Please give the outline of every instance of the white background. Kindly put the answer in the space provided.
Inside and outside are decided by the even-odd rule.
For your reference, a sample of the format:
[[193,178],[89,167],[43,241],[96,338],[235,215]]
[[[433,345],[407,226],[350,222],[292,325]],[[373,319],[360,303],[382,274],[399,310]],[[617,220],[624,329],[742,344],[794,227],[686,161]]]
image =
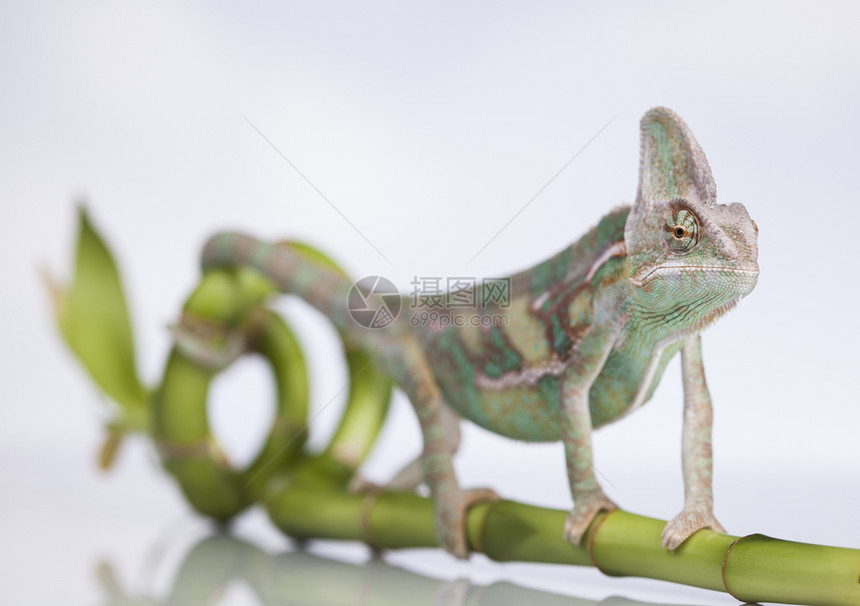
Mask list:
[[[528,267],[570,244],[609,210],[635,196],[638,162],[638,120],[649,107],[666,104],[686,119],[708,156],[723,202],[742,201],[760,227],[760,280],[754,293],[704,336],[706,368],[715,404],[715,484],[717,516],[733,534],[759,532],[790,539],[860,548],[860,478],[857,247],[860,116],[860,10],[847,3],[482,3],[405,6],[398,3],[181,4],[157,2],[4,3],[0,11],[0,196],[3,253],[0,257],[0,603],[94,603],[102,599],[94,571],[101,558],[111,561],[135,592],[159,594],[175,573],[171,566],[206,528],[194,518],[142,439],[126,447],[113,474],[99,475],[92,464],[107,406],[57,338],[36,267],[43,262],[65,277],[71,266],[76,200],[83,199],[118,257],[132,308],[141,372],[148,384],[158,383],[169,341],[166,329],[197,279],[199,247],[214,230],[237,227],[265,238],[305,238],[341,261],[354,276],[384,274],[407,292],[412,276],[498,276]],[[681,507],[679,370],[674,363],[648,406],[595,436],[596,461],[609,495],[631,511],[668,519]],[[490,563],[481,556],[463,564],[436,550],[392,555],[391,560],[441,578],[467,577],[479,583],[500,579],[594,599],[620,593],[637,600],[732,604],[727,596],[654,582],[605,578],[592,570]],[[521,445],[468,426],[458,466],[463,485],[491,485],[505,496],[548,506],[570,507],[560,445]],[[246,359],[217,381],[212,409],[216,431],[237,461],[249,459],[270,414],[272,390],[263,365]],[[276,304],[295,320],[313,369],[314,443],[321,444],[338,416],[344,378],[331,328],[297,301]],[[420,450],[419,434],[407,402],[399,398],[367,471],[380,481]],[[260,513],[251,513],[238,527],[256,543],[277,551],[288,545]],[[612,123],[467,267],[470,259],[614,116]],[[256,125],[358,229],[351,227],[244,119]],[[365,552],[357,545],[319,546],[324,552],[360,560]],[[230,589],[223,603],[255,603],[249,591]]]

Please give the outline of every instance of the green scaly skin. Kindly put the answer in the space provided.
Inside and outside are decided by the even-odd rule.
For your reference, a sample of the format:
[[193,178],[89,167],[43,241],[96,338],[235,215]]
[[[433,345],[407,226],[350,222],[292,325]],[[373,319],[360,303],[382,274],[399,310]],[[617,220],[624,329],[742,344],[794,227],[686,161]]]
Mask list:
[[663,530],[664,546],[673,550],[700,528],[723,530],[712,514],[711,403],[702,368],[700,332],[732,308],[755,287],[757,279],[757,228],[742,204],[717,205],[715,187],[706,158],[686,124],[669,109],[655,107],[641,122],[641,158],[639,188],[634,206],[611,212],[580,240],[547,261],[511,277],[509,304],[477,309],[450,309],[450,322],[421,323],[409,312],[382,330],[368,330],[351,321],[346,304],[351,283],[345,277],[290,250],[235,233],[217,234],[207,243],[203,256],[204,268],[249,265],[266,275],[280,291],[300,296],[329,317],[349,340],[367,349],[379,367],[404,389],[417,412],[423,436],[422,470],[436,506],[436,530],[440,543],[458,558],[468,556],[464,527],[465,512],[474,502],[495,498],[491,490],[461,490],[451,465],[452,443],[444,418],[449,409],[487,429],[515,439],[531,441],[563,441],[574,508],[563,530],[567,539],[577,545],[598,512],[617,508],[597,484],[590,431],[620,418],[649,399],[670,359],[681,350],[685,394],[683,440],[684,508]]

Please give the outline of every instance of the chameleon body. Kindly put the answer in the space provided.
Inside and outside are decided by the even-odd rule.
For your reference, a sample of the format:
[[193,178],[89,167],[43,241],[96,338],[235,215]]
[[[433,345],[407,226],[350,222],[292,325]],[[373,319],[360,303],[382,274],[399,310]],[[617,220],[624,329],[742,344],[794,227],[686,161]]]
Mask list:
[[410,398],[421,425],[424,447],[421,456],[393,479],[394,486],[411,487],[423,480],[429,486],[436,508],[436,529],[441,545],[458,557],[468,556],[463,517],[470,504],[496,496],[488,489],[460,489],[450,460],[460,437],[452,412],[492,431],[521,441],[563,441],[573,507],[564,529],[565,538],[578,545],[597,513],[618,507],[603,493],[594,473],[591,430],[618,419],[649,399],[670,359],[680,352],[685,394],[682,463],[685,486],[685,507],[663,530],[664,547],[674,549],[701,527],[723,530],[712,513],[711,403],[702,366],[700,333],[752,291],[757,281],[757,228],[741,204],[716,204],[716,189],[705,156],[687,126],[671,109],[653,108],[642,119],[639,187],[635,204],[612,211],[578,241],[551,258],[510,278],[510,299],[483,308],[448,310],[460,321],[414,323],[415,314],[405,313],[384,329],[368,330],[350,319],[346,303],[352,284],[345,278],[298,255],[289,246],[265,244],[243,234],[229,233],[214,236],[204,248],[204,267],[251,265],[269,277],[281,291],[298,295],[329,317],[345,335],[370,351],[381,369],[391,375]]

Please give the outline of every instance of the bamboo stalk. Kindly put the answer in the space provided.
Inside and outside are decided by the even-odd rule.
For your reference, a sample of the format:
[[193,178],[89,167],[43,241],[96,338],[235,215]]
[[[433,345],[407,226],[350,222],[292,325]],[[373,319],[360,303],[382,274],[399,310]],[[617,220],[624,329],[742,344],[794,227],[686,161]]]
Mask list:
[[[100,459],[108,467],[125,432],[146,432],[157,441],[167,469],[176,477],[192,506],[205,515],[225,521],[253,502],[263,501],[274,524],[291,537],[356,540],[384,549],[437,546],[433,502],[414,493],[376,491],[363,494],[351,493],[345,488],[374,443],[387,412],[392,383],[372,366],[368,354],[344,344],[351,380],[346,410],[328,446],[316,457],[302,450],[307,412],[303,357],[287,325],[264,306],[273,286],[250,269],[208,272],[183,309],[199,319],[255,334],[254,347],[271,362],[283,400],[279,401],[278,420],[260,456],[248,470],[234,470],[220,453],[210,434],[206,412],[207,389],[214,372],[173,350],[161,386],[147,391],[137,378],[130,324],[117,268],[106,245],[82,211],[75,280],[69,288],[56,288],[57,317],[63,336],[98,385],[120,405],[120,415],[107,426],[108,438]],[[797,543],[756,535],[740,538],[701,529],[672,553],[662,548],[660,534],[666,522],[621,511],[598,516],[580,547],[565,542],[562,531],[568,512],[508,501],[478,504],[468,512],[467,529],[470,548],[499,561],[524,561],[597,567],[608,575],[653,578],[730,593],[739,600],[827,606],[860,605],[860,550]],[[309,259],[337,268],[332,261],[306,245],[287,243]]]
[[[619,510],[599,516],[580,547],[565,542],[562,531],[568,512],[505,500],[477,505],[468,512],[468,535],[471,549],[498,561],[521,561],[596,567],[609,576],[640,576],[729,593],[743,602],[775,602],[821,606],[857,606],[860,602],[860,550],[799,543],[755,535],[741,538],[701,529],[673,553],[661,547],[660,534],[666,522]],[[279,493],[270,495],[267,505],[271,519],[287,535],[301,539],[326,539],[359,540],[381,549],[436,547],[432,501],[413,493],[391,492],[354,494],[337,487],[337,483],[308,483],[298,480],[283,484]]]

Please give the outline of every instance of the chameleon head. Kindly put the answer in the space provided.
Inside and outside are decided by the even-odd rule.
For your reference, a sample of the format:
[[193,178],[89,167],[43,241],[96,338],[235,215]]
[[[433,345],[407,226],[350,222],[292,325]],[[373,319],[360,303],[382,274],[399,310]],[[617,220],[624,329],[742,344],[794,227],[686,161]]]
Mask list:
[[624,227],[630,283],[634,291],[634,304],[647,313],[663,316],[670,328],[685,331],[698,331],[717,319],[752,291],[758,279],[757,248],[758,228],[743,205],[735,203],[726,205],[716,203],[716,188],[705,155],[686,124],[671,110],[659,107],[648,111],[641,121],[641,152],[639,186],[636,201]]

